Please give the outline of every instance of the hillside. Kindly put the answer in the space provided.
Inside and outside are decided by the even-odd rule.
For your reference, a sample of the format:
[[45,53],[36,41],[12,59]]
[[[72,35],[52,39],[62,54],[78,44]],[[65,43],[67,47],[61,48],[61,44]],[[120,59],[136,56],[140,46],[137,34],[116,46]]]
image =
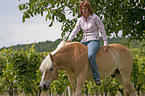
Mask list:
[[[28,44],[23,44],[21,45],[19,44],[15,46],[7,47],[8,48],[12,48],[14,50],[19,50],[23,49],[24,51],[28,48],[29,48],[34,45],[34,50],[35,48],[36,52],[45,52],[43,51],[49,52],[54,50],[60,42],[62,40],[60,39],[55,40],[57,41],[51,42],[53,41],[48,41],[36,43]],[[1,48],[0,51],[4,49],[5,48]]]
[[[19,50],[24,49],[24,51],[28,48],[32,46],[33,44],[34,46],[34,50],[35,48],[36,52],[50,52],[54,50],[61,41],[61,39],[57,39],[57,40],[53,42],[52,41],[38,42],[40,43],[25,44],[19,45],[19,44],[15,46],[7,47],[10,48],[11,48],[15,50]],[[129,48],[141,48],[145,46],[145,41],[144,40],[141,42],[137,41],[133,41],[129,42],[130,41],[126,38],[122,39],[118,38],[112,38],[108,40],[109,42],[109,44],[116,43],[121,44]],[[100,39],[101,47],[103,45],[103,41],[101,37]],[[4,49],[5,48],[1,48],[0,51]]]

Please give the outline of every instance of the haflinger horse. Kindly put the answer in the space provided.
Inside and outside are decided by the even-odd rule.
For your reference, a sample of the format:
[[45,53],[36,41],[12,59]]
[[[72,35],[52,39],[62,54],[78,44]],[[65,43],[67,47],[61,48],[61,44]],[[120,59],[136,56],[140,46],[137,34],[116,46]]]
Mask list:
[[[81,96],[81,93],[85,80],[92,80],[93,82],[93,78],[89,61],[88,59],[87,46],[84,45],[78,42],[72,43],[67,43],[62,41],[58,46],[51,54],[47,55],[45,59],[43,61],[40,67],[40,70],[43,74],[42,79],[40,83],[40,87],[41,85],[42,89],[47,90],[52,82],[58,78],[58,70],[63,70],[66,74],[73,88],[75,95],[76,96]],[[124,86],[124,88],[125,96],[135,96],[134,86],[133,85],[130,81],[130,77],[133,63],[133,57],[130,51],[125,46],[118,44],[109,44],[108,46],[108,50],[106,53],[104,50],[104,46],[101,46],[99,50],[96,55],[98,70],[99,70],[100,78],[101,80],[106,78],[110,76],[112,76],[120,83]]]

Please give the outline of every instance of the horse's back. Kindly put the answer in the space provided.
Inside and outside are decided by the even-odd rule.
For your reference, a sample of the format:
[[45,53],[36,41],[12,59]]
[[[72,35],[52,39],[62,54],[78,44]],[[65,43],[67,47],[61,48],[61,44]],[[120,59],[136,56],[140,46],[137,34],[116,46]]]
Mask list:
[[[108,51],[106,52],[105,53],[104,46],[101,46],[99,50],[96,55],[97,62],[100,67],[102,63],[102,67],[105,66],[107,66],[108,63],[120,63],[121,65],[122,66],[123,66],[122,63],[126,63],[128,61],[132,63],[133,59],[131,52],[124,46],[120,44],[109,44],[108,47]],[[87,50],[87,46],[84,45],[80,43],[72,43],[67,45],[66,46],[66,47],[64,51],[67,51],[67,48],[69,52],[70,50],[72,54],[73,53],[75,58],[78,59],[79,57],[79,59],[83,56],[84,59],[84,54],[86,58],[87,56],[85,55],[88,55]],[[118,68],[118,65],[117,66]]]

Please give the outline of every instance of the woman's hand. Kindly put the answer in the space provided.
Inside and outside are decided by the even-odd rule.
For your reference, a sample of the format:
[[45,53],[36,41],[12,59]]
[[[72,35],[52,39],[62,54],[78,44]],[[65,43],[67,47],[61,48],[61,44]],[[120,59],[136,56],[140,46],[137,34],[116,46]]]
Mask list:
[[106,52],[108,51],[108,45],[104,46],[105,53]]

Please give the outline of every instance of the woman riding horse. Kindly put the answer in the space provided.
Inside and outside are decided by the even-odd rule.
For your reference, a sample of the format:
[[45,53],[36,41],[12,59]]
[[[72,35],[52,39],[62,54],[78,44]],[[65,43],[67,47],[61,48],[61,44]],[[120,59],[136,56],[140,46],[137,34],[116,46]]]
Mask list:
[[89,61],[91,65],[92,72],[94,80],[96,84],[96,85],[100,85],[101,84],[98,70],[96,58],[96,54],[98,51],[100,47],[99,34],[99,29],[100,31],[104,41],[105,51],[107,51],[108,45],[107,39],[106,32],[104,28],[104,26],[102,22],[99,17],[95,14],[93,13],[92,8],[89,1],[82,1],[79,6],[80,11],[79,12],[82,16],[83,17],[79,18],[74,29],[71,33],[69,39],[68,38],[67,42],[72,41],[72,40],[75,36],[80,30],[81,28],[83,32],[83,38],[81,42],[83,44],[87,46],[88,48],[88,55]]

